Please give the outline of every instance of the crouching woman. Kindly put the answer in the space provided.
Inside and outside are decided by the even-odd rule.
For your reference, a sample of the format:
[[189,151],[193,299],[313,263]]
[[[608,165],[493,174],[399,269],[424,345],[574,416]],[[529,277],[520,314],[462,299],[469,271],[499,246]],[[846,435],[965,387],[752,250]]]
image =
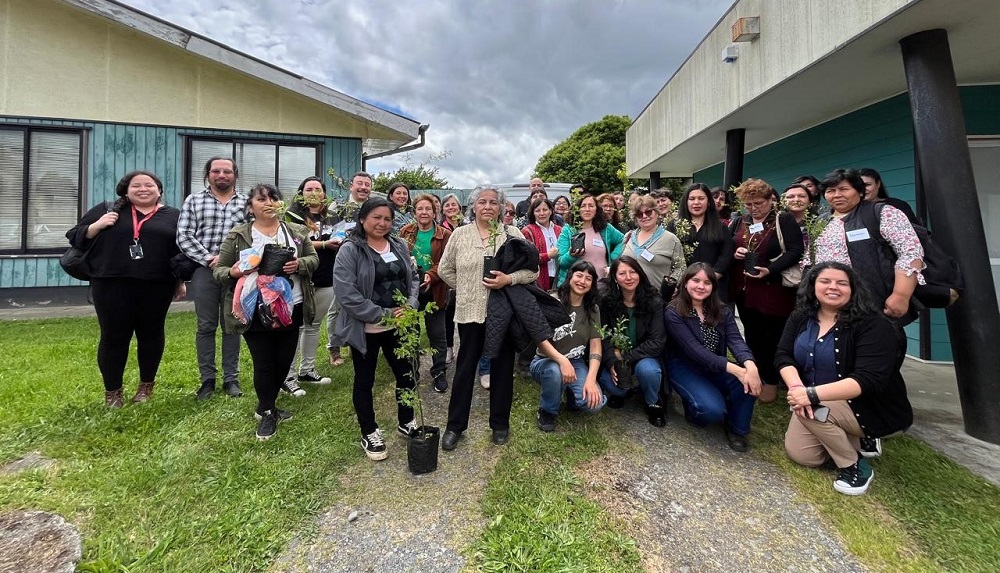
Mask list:
[[[686,418],[696,425],[702,426],[723,421],[730,448],[739,452],[747,451],[749,447],[747,440],[755,401],[761,390],[761,382],[753,356],[738,329],[731,309],[719,300],[717,275],[712,267],[704,263],[695,263],[689,266],[682,278],[678,295],[670,304],[664,314],[671,345],[668,372],[674,389],[682,399]],[[727,349],[735,358],[735,363],[727,360]]]
[[554,431],[556,417],[559,411],[564,392],[568,394],[569,408],[595,413],[605,405],[606,399],[598,385],[597,378],[602,359],[601,349],[600,316],[596,295],[597,271],[591,263],[579,260],[570,267],[567,278],[559,289],[559,297],[571,321],[555,330],[551,341],[543,341],[538,346],[538,353],[530,365],[531,377],[541,385],[540,406],[538,412],[538,428],[545,433]]
[[875,457],[862,448],[862,440],[874,440],[910,427],[913,417],[903,380],[895,365],[904,347],[899,338],[903,335],[882,313],[883,306],[863,285],[857,272],[843,263],[824,262],[812,267],[800,288],[795,310],[788,320],[776,354],[775,365],[789,389],[787,398],[792,414],[785,437],[785,449],[791,459],[802,466],[819,467],[831,459],[840,470],[833,489],[845,495],[859,495],[866,492],[875,474],[866,457]]

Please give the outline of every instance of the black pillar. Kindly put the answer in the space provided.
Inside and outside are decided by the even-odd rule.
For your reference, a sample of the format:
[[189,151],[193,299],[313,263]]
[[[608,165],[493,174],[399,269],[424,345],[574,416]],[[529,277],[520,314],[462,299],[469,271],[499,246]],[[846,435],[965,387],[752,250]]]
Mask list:
[[656,171],[657,172],[650,172],[649,177],[649,182],[650,186],[648,190],[653,191],[661,187],[661,181],[660,172]]
[[973,437],[1000,444],[1000,417],[995,413],[1000,397],[1000,354],[994,347],[1000,338],[1000,317],[976,190],[963,114],[946,30],[936,29],[920,32],[903,38],[900,42],[910,101],[921,181],[935,240],[958,260],[964,274],[966,289],[963,298],[946,310],[965,429]]
[[745,129],[741,128],[726,131],[726,157],[724,167],[724,173],[723,188],[727,190],[735,185],[739,185],[743,180]]

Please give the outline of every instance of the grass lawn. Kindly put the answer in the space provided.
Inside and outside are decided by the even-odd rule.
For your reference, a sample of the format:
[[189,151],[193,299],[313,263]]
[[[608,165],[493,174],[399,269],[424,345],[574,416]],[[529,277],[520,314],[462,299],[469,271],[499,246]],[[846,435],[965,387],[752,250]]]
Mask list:
[[[322,363],[321,372],[336,375],[333,386],[309,388],[309,399],[282,402],[297,415],[294,422],[280,427],[278,438],[262,444],[255,439],[249,357],[242,352],[244,399],[229,399],[219,395],[204,404],[192,399],[198,381],[194,348],[194,314],[180,313],[168,316],[168,345],[154,399],[146,405],[108,412],[103,406],[102,388],[94,357],[97,328],[94,318],[0,323],[4,359],[0,367],[0,465],[36,450],[57,462],[53,468],[0,477],[0,509],[35,508],[59,512],[79,527],[85,540],[82,571],[259,571],[267,568],[294,536],[310,531],[315,514],[338,501],[339,478],[354,464],[369,463],[361,454],[350,396],[349,367],[334,371]],[[889,441],[886,456],[875,463],[877,478],[869,496],[848,499],[831,490],[832,473],[795,467],[785,459],[780,442],[788,414],[777,404],[758,407],[753,438],[756,454],[770,459],[788,474],[803,498],[812,501],[862,560],[876,571],[999,571],[1000,491],[907,436]],[[640,567],[636,546],[603,510],[586,499],[573,468],[605,452],[614,439],[596,417],[595,422],[539,439],[512,441],[504,451],[483,496],[482,510],[489,526],[466,550],[472,566],[482,571],[637,571]],[[511,425],[519,436],[533,431],[537,388],[520,383]],[[137,382],[133,361],[126,372],[126,398],[130,398]],[[391,400],[388,384],[379,384],[381,405]],[[379,380],[389,379],[383,363]]]

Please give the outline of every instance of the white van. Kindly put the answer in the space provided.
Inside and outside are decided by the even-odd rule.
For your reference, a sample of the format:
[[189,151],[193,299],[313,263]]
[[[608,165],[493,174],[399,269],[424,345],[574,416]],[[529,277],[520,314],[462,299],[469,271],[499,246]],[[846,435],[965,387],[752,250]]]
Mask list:
[[[500,184],[508,200],[512,202],[516,206],[519,202],[529,198],[529,182],[509,184]],[[546,182],[544,185],[548,199],[553,200],[559,195],[563,195],[569,198],[569,192],[571,187],[576,184],[562,183],[550,183]]]

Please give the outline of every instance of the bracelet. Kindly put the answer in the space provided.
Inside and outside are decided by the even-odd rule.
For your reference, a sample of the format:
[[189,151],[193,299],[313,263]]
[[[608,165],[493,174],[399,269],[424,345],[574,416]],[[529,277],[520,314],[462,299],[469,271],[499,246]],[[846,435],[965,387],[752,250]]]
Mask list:
[[806,387],[806,394],[809,400],[811,406],[819,406],[821,402],[817,394],[815,387]]
[[592,360],[596,360],[601,361],[603,360],[603,356],[601,354],[597,353],[590,353],[589,355],[589,359]]

